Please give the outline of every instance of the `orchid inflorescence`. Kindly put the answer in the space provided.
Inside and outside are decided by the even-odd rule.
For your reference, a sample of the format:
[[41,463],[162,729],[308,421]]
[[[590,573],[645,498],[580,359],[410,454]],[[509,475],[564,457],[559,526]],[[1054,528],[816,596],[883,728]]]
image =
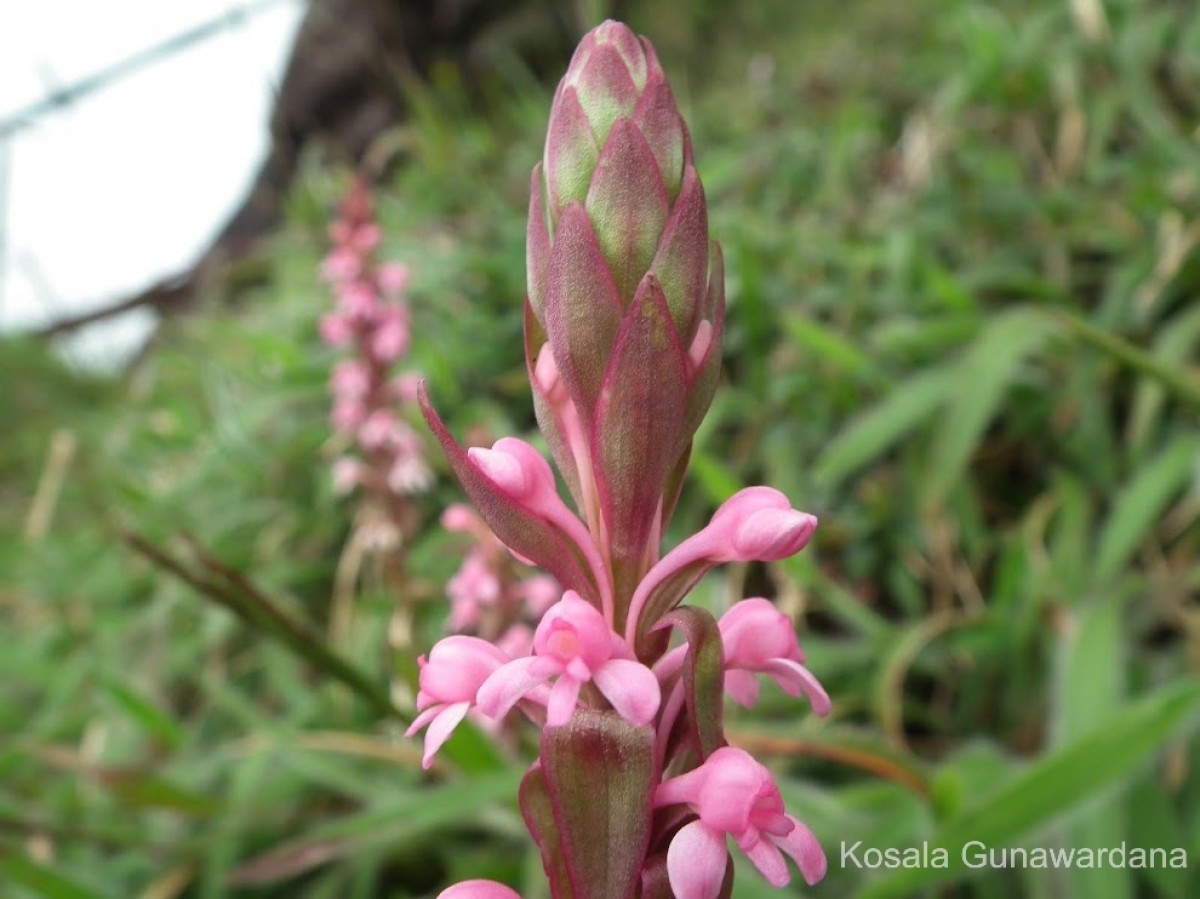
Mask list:
[[[515,655],[479,636],[448,636],[421,659],[419,713],[409,732],[425,728],[425,766],[469,711],[497,721],[517,708],[541,727],[540,756],[522,780],[519,804],[540,851],[552,896],[576,899],[716,899],[733,889],[728,836],[773,885],[789,883],[788,855],[810,885],[825,875],[826,857],[811,830],[787,812],[769,771],[742,749],[727,745],[722,727],[724,693],[745,706],[755,703],[760,673],[825,715],[830,699],[807,668],[790,620],[764,598],[744,599],[721,617],[679,603],[710,569],[725,562],[780,561],[804,548],[818,522],[769,486],[743,488],[718,508],[707,526],[663,555],[660,546],[682,488],[694,433],[709,406],[719,377],[724,317],[724,282],[720,248],[709,243],[706,204],[688,133],[652,45],[611,20],[584,37],[554,98],[543,160],[533,171],[527,235],[526,359],[538,422],[579,514],[561,500],[552,468],[535,447],[512,437],[466,451],[455,442],[421,388],[421,409],[483,519],[511,552],[552,574],[564,592],[543,614],[529,649]],[[446,899],[512,899],[512,889],[490,881],[467,881],[444,891]]]
[[418,378],[410,374],[394,375],[391,368],[407,354],[410,340],[409,313],[403,297],[410,277],[407,265],[391,262],[377,263],[375,257],[382,233],[376,221],[370,189],[365,180],[356,177],[341,204],[338,218],[330,229],[333,247],[321,264],[321,274],[333,287],[337,307],[320,321],[320,336],[331,346],[350,349],[353,355],[336,363],[329,382],[334,399],[330,420],[339,438],[349,446],[333,465],[334,487],[341,494],[361,487],[375,496],[396,497],[422,492],[432,484],[432,474],[425,460],[421,438],[396,410],[414,401]]

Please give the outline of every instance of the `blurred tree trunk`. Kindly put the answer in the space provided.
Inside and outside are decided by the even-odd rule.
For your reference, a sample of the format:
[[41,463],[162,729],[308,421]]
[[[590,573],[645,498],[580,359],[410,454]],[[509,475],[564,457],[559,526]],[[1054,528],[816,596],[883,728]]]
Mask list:
[[[582,4],[563,0],[312,0],[295,41],[271,116],[271,149],[244,201],[193,266],[115,304],[50,324],[40,333],[49,336],[65,333],[137,307],[148,306],[167,314],[188,308],[203,293],[216,289],[233,296],[248,279],[245,270],[264,240],[280,224],[284,200],[304,151],[316,143],[332,157],[360,167],[379,136],[405,119],[405,87],[426,78],[435,65],[448,62],[459,69],[469,90],[478,96],[503,60],[517,58],[540,78],[560,73],[583,28]],[[368,175],[382,175],[377,166],[365,166]]]

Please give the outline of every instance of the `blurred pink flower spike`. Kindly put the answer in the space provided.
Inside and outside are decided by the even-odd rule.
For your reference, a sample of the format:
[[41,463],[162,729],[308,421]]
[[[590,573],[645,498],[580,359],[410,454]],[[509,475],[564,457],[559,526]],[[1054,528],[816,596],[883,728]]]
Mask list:
[[590,681],[624,719],[635,725],[645,725],[652,721],[658,709],[661,697],[658,681],[651,670],[635,660],[627,645],[611,629],[597,610],[572,591],[567,591],[561,601],[547,611],[534,634],[534,656],[510,661],[491,674],[478,690],[479,709],[490,717],[499,718],[543,682],[556,677],[549,696],[546,725],[552,727],[565,724],[575,711],[582,686]]
[[790,619],[765,598],[750,598],[736,604],[718,621],[725,660],[725,690],[742,706],[751,708],[757,699],[759,683],[754,675],[761,673],[770,675],[788,695],[797,696],[803,693],[808,697],[814,712],[821,717],[829,713],[831,705],[829,697],[814,675],[803,665],[804,655],[799,645]]
[[727,862],[726,836],[731,836],[769,883],[780,888],[791,881],[784,854],[794,859],[808,885],[815,884],[825,876],[827,864],[823,850],[812,832],[797,819],[785,813],[782,798],[768,770],[743,750],[733,747],[724,747],[714,752],[701,766],[662,783],[655,792],[654,807],[686,803],[699,817],[677,832],[668,848],[667,863],[669,880],[676,899],[715,899],[720,892]]
[[438,895],[437,899],[521,899],[520,894],[509,887],[494,881],[481,879],[460,882],[444,890]]
[[475,637],[455,635],[443,639],[432,648],[428,657],[421,656],[417,707],[420,713],[407,730],[405,736],[411,736],[428,724],[424,747],[423,767],[429,769],[435,755],[474,704],[480,687],[488,677],[509,661],[509,657],[493,644]]
[[684,541],[660,560],[646,575],[638,586],[631,601],[627,622],[626,639],[632,642],[672,607],[715,565],[732,562],[761,561],[778,561],[797,553],[807,545],[818,523],[816,516],[794,509],[783,492],[764,486],[754,486],[740,490],[718,508],[705,528]]

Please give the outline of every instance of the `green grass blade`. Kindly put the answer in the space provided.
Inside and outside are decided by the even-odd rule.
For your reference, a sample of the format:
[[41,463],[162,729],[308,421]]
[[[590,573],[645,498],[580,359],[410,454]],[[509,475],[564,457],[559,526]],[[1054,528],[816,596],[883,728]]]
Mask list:
[[13,856],[0,860],[0,880],[6,883],[22,886],[32,891],[34,895],[48,899],[112,899],[109,894],[101,893],[87,887],[49,867],[37,863],[27,858],[19,856]]
[[1009,387],[1027,358],[1048,336],[1047,319],[1040,313],[1028,310],[1017,310],[1000,316],[987,324],[981,336],[969,347],[957,366],[954,390],[934,435],[927,477],[927,502],[935,505],[941,502],[960,480],[986,428],[999,412]]
[[1101,587],[1109,583],[1123,568],[1154,531],[1156,523],[1170,502],[1193,477],[1200,457],[1200,439],[1179,439],[1172,443],[1142,467],[1118,494],[1097,540],[1094,571],[1096,584]]
[[[1067,746],[1075,739],[1103,725],[1121,705],[1125,694],[1125,650],[1122,595],[1110,594],[1099,601],[1086,604],[1064,630],[1059,643],[1059,664],[1053,725],[1055,745]],[[1112,797],[1092,807],[1088,816],[1072,822],[1066,832],[1064,843],[1069,846],[1113,847],[1121,845],[1128,835],[1127,807],[1120,797]],[[1121,868],[1073,868],[1064,873],[1074,896],[1102,899],[1121,899],[1132,894],[1132,883],[1128,870]]]
[[819,483],[831,487],[882,455],[929,418],[954,388],[956,374],[950,369],[941,368],[916,375],[899,384],[880,402],[856,418],[828,444],[815,469],[814,478]]

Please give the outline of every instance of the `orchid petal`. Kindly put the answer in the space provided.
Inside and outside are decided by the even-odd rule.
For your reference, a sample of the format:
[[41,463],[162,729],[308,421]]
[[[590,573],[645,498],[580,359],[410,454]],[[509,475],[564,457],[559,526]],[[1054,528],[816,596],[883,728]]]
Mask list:
[[563,675],[556,680],[551,690],[547,710],[546,725],[550,727],[561,726],[569,721],[576,708],[581,685],[580,681],[567,675]]
[[438,642],[432,649],[427,660],[422,664],[419,679],[422,694],[440,702],[472,701],[481,683],[510,658],[504,652],[492,644],[480,638],[462,635],[452,635]]
[[667,860],[669,880],[676,899],[716,899],[720,892],[728,859],[724,836],[712,830],[698,820],[685,826],[676,833],[669,846]]
[[771,676],[789,695],[796,696],[803,692],[809,699],[815,714],[822,716],[827,715],[831,708],[831,702],[827,693],[817,679],[806,667],[790,659],[777,658],[766,663],[763,671]]
[[726,692],[740,705],[745,708],[752,708],[756,703],[759,692],[759,686],[757,678],[753,673],[739,669],[726,670],[724,684]]
[[761,839],[748,847],[742,847],[744,852],[763,876],[772,886],[779,887],[787,885],[791,879],[785,859],[779,848],[767,839]]
[[433,757],[450,736],[459,723],[463,720],[471,704],[467,702],[460,702],[445,706],[433,719],[425,736],[422,767],[428,769],[432,765]]
[[537,657],[528,657],[514,660],[500,667],[480,686],[476,700],[478,708],[484,715],[497,720],[503,717],[519,701],[546,679],[535,675],[530,670]]
[[611,659],[593,673],[593,682],[621,716],[633,724],[642,725],[650,723],[658,710],[661,700],[661,693],[657,678],[650,669],[638,662],[621,659]]
[[405,731],[405,736],[410,737],[414,735],[429,723],[442,712],[445,707],[445,703],[439,703],[428,708],[421,712],[413,721]]
[[802,822],[791,816],[787,816],[795,825],[791,832],[785,836],[771,838],[781,849],[795,860],[805,880],[810,886],[816,884],[825,876],[827,869],[827,859],[819,842],[811,830]]

